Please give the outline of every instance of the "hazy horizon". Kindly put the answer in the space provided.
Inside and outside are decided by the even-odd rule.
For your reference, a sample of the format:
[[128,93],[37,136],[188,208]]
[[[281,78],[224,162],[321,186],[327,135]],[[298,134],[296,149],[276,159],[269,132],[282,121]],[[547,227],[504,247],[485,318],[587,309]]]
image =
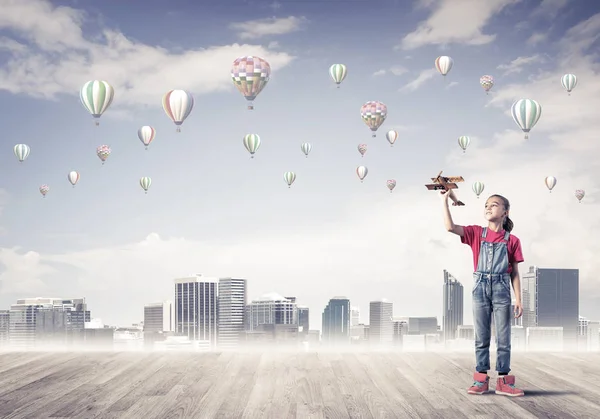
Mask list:
[[[292,297],[310,309],[310,329],[321,329],[321,313],[332,296],[344,295],[360,310],[362,323],[368,323],[369,302],[384,298],[394,303],[394,316],[437,316],[441,325],[444,268],[465,286],[464,324],[471,324],[472,251],[443,228],[440,198],[423,186],[439,172],[465,177],[456,193],[467,206],[450,208],[457,224],[484,224],[483,205],[488,195],[498,192],[511,200],[511,218],[523,247],[522,274],[531,266],[580,269],[580,315],[600,320],[600,263],[598,177],[600,86],[598,48],[600,5],[573,1],[469,0],[419,0],[409,3],[385,0],[367,8],[363,2],[302,2],[233,0],[225,3],[161,2],[126,3],[110,0],[97,4],[72,0],[0,0],[0,102],[4,104],[0,177],[0,309],[7,309],[21,297],[85,298],[93,318],[121,327],[142,321],[144,304],[174,299],[173,279],[200,273],[210,277],[235,277],[248,279],[248,302],[270,292]],[[248,54],[262,57],[272,65],[271,79],[248,112],[246,100],[234,87],[229,73],[234,59]],[[115,86],[115,98],[97,126],[78,98],[81,85],[97,78]],[[162,95],[172,89],[189,89],[196,103],[179,134],[161,107]],[[542,116],[527,139],[509,114],[512,102],[526,97],[542,104]],[[385,102],[389,114],[374,138],[359,116],[360,107],[369,100]],[[332,63],[347,64],[348,76],[337,89],[327,70]],[[241,139],[248,133],[260,134],[262,144],[252,160]],[[147,151],[136,135],[142,125],[153,125],[157,135]],[[433,61],[442,54],[452,57],[455,63],[445,78],[436,71]],[[31,155],[20,164],[11,149],[20,142],[30,145]],[[575,74],[579,83],[569,96],[560,83],[565,73]],[[478,82],[482,75],[493,75],[496,83],[487,96]],[[96,154],[96,147],[106,144],[113,150],[103,166]],[[386,131],[396,129],[400,135],[392,148],[386,140]],[[476,180],[486,184],[479,200],[470,188]],[[467,134],[472,141],[464,154],[456,140]],[[73,169],[82,175],[74,189],[66,178]],[[558,182],[550,194],[544,183],[545,176],[555,176]],[[287,170],[298,175],[290,189],[282,177]],[[142,176],[153,178],[146,195],[138,183]],[[361,164],[370,169],[362,184],[355,171]],[[307,158],[299,148],[304,141],[313,145]],[[45,199],[37,190],[42,183],[51,186]],[[398,181],[392,194],[385,185],[388,178]],[[587,193],[580,204],[573,194],[581,188]],[[363,158],[356,148],[362,142],[369,146]]]

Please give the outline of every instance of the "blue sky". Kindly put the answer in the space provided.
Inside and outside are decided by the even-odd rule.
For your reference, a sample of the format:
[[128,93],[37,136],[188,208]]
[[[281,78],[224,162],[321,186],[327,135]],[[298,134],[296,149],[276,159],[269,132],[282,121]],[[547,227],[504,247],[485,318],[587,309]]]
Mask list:
[[[0,170],[2,181],[0,308],[26,296],[87,296],[94,316],[114,325],[140,321],[145,303],[172,298],[172,278],[192,274],[248,277],[250,299],[271,291],[294,296],[311,308],[312,327],[320,329],[320,315],[329,298],[344,294],[362,309],[362,320],[368,322],[368,302],[382,297],[394,302],[395,315],[441,315],[442,269],[448,269],[466,286],[466,321],[470,321],[470,250],[443,230],[439,199],[422,185],[438,172],[466,177],[458,192],[468,206],[453,210],[457,224],[482,224],[484,197],[500,192],[512,201],[511,214],[526,257],[522,272],[529,266],[580,268],[582,315],[600,319],[600,299],[598,226],[597,141],[600,88],[597,51],[600,28],[600,10],[569,0],[420,1],[413,4],[398,1],[362,2],[216,2],[199,5],[193,2],[57,2],[0,0],[4,15],[0,20],[0,99],[3,104]],[[229,74],[232,61],[242,55],[259,55],[272,63],[272,79],[248,112],[244,98],[232,85]],[[115,87],[115,100],[96,127],[78,99],[78,88],[90,79],[105,79]],[[195,97],[196,106],[178,134],[161,107],[161,96],[170,89],[188,89]],[[510,104],[523,97],[540,101],[544,113],[527,141],[510,116]],[[390,114],[374,140],[358,114],[362,104],[368,100],[384,101]],[[346,63],[349,74],[338,90],[326,71],[333,63]],[[143,125],[154,125],[158,134],[147,152],[135,133]],[[451,55],[455,65],[445,79],[434,70],[434,59],[440,55]],[[260,134],[263,144],[252,160],[241,141],[248,133]],[[580,83],[569,97],[559,83],[563,73],[576,73]],[[32,155],[20,165],[11,151],[16,143],[28,143]],[[493,74],[497,83],[487,97],[477,82],[482,74]],[[95,152],[97,145],[109,144],[113,152],[103,167]],[[460,135],[471,135],[472,143],[464,155],[456,142]],[[81,172],[80,183],[73,189],[65,177],[71,169]],[[388,129],[397,129],[400,136],[392,149],[384,138]],[[475,180],[485,183],[482,199],[477,199],[470,187]],[[151,176],[153,183],[147,195],[138,185],[141,176]],[[283,181],[284,171],[295,171],[298,177],[290,189]],[[550,174],[559,179],[551,195],[542,182]],[[362,185],[354,170],[363,163],[370,172]],[[572,192],[585,188],[587,197],[579,205]],[[314,146],[307,159],[299,148],[304,141]],[[37,190],[43,182],[52,188],[44,200]],[[385,185],[391,177],[399,182],[391,195]],[[362,159],[356,148],[360,142],[370,147]]]

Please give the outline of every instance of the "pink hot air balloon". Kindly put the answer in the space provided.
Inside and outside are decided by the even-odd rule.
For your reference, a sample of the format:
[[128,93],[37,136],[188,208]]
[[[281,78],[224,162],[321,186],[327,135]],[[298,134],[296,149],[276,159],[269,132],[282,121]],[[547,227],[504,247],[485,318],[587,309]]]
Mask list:
[[396,186],[396,180],[392,179],[388,180],[387,181],[387,186],[391,193]]
[[358,146],[358,150],[362,157],[364,157],[364,156],[367,151],[367,145],[365,144],[359,144]]

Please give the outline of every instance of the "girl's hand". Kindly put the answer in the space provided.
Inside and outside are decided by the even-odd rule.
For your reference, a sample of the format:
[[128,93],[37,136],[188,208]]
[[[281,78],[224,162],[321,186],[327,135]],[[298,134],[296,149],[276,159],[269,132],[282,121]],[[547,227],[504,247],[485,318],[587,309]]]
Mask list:
[[514,314],[515,318],[517,318],[521,317],[523,313],[523,309],[522,304],[520,301],[516,301],[514,305]]

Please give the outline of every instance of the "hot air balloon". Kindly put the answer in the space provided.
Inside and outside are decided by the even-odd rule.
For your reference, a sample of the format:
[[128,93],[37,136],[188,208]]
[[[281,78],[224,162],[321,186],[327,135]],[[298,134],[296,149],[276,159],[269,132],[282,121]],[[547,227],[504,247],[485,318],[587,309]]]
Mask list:
[[529,139],[528,134],[530,131],[536,124],[540,118],[542,113],[542,107],[537,101],[529,99],[521,99],[512,104],[512,117],[515,122],[522,130],[525,134],[525,139]]
[[361,108],[361,116],[366,125],[373,131],[372,137],[376,137],[376,132],[378,128],[382,125],[385,120],[387,116],[387,106],[381,102],[373,101],[367,101]]
[[578,200],[580,204],[581,202],[585,195],[585,191],[581,189],[577,189],[575,192],[575,196]]
[[386,181],[387,186],[390,191],[391,194],[396,186],[396,180],[392,179],[389,180]]
[[291,187],[291,186],[294,182],[296,178],[296,174],[293,172],[285,172],[283,178],[284,176],[284,180],[287,184],[290,189]]
[[18,144],[14,146],[13,150],[16,157],[18,158],[19,162],[23,162],[29,156],[30,152],[30,148],[28,145],[24,144]]
[[264,88],[270,79],[271,69],[269,63],[260,57],[250,56],[245,56],[236,59],[233,63],[231,70],[231,76],[234,84],[243,96],[249,101],[248,108],[250,110],[254,109],[253,102],[257,96]]
[[78,182],[80,178],[80,174],[76,171],[72,171],[68,173],[67,178],[70,183],[75,187],[75,186]]
[[48,193],[50,189],[48,185],[44,184],[39,187],[39,191],[45,199],[46,194]]
[[460,136],[458,139],[458,143],[461,148],[463,149],[463,153],[465,153],[468,146],[469,146],[470,142],[471,141],[469,136]]
[[365,177],[367,176],[368,172],[368,168],[364,166],[359,166],[358,168],[357,166],[356,172],[358,176],[362,183]]
[[150,177],[142,177],[139,182],[140,184],[140,185],[147,195],[147,192],[151,185],[152,181]]
[[102,146],[97,147],[96,152],[97,156],[99,157],[102,162],[102,166],[104,163],[108,157],[111,153],[111,149],[109,146],[105,145],[100,145]]
[[357,148],[362,157],[364,157],[364,155],[367,151],[367,145],[365,144],[359,144]]
[[82,104],[95,119],[95,125],[98,126],[100,117],[108,108],[112,102],[114,97],[114,89],[110,84],[105,81],[99,80],[93,80],[85,83],[80,90],[80,99]]
[[488,95],[491,88],[494,87],[494,78],[491,76],[481,76],[479,79],[479,83],[485,92],[486,95]]
[[391,130],[386,133],[386,137],[392,148],[393,146],[398,137],[398,132],[394,130]]
[[301,145],[301,150],[305,155],[307,159],[308,155],[312,149],[312,145],[310,143],[306,142]]
[[576,87],[577,83],[577,77],[573,74],[566,74],[562,76],[561,81],[562,86],[567,90],[569,97],[570,95],[572,90]]
[[259,135],[255,134],[246,134],[243,139],[243,143],[246,149],[250,152],[251,156],[251,158],[255,158],[254,157],[255,152],[259,149],[261,142]]
[[175,123],[177,132],[181,131],[180,127],[185,120],[190,114],[194,106],[194,99],[190,92],[183,90],[171,90],[164,95],[162,101],[163,108],[168,117]]
[[453,66],[453,60],[451,57],[447,56],[440,56],[436,58],[435,62],[435,66],[438,71],[442,76],[446,76]]
[[144,144],[146,150],[148,150],[148,147],[153,140],[154,140],[156,133],[155,129],[151,126],[142,126],[138,131],[138,137],[143,144]]
[[551,194],[552,189],[553,189],[557,182],[557,180],[555,177],[551,176],[547,176],[545,179],[545,183]]
[[344,80],[347,74],[347,69],[346,65],[342,64],[333,64],[329,69],[329,73],[334,82],[337,84],[337,88],[341,87],[340,86],[340,83]]
[[473,192],[476,194],[478,199],[479,199],[480,194],[483,192],[484,188],[484,184],[481,182],[478,181],[473,183],[472,188]]

